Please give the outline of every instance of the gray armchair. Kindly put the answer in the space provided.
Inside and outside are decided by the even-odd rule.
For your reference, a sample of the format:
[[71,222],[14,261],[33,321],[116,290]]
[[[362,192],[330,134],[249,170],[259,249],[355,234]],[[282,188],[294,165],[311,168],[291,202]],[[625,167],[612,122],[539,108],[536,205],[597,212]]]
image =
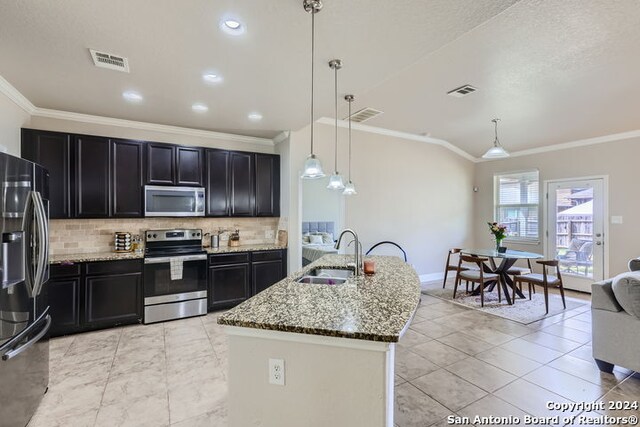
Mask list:
[[[640,356],[638,352],[640,348],[640,271],[632,273],[624,273],[614,278],[592,284],[592,324],[593,356],[598,366],[601,371],[611,373],[615,365],[621,366],[634,371],[640,372]],[[640,267],[640,263],[633,260],[629,264],[632,271]]]

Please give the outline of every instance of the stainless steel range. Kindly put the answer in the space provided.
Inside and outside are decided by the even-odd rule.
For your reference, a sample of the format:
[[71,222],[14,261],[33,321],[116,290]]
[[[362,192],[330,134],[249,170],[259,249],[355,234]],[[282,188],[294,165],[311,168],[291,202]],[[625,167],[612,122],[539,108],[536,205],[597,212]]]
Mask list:
[[202,247],[202,229],[176,229],[174,230],[149,230],[145,232],[144,285],[144,324],[207,314],[207,253]]

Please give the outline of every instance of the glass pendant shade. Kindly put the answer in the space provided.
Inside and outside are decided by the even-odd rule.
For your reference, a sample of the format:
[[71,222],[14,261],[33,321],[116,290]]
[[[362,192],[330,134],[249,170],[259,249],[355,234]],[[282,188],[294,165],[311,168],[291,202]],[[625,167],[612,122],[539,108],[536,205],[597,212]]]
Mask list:
[[509,154],[503,147],[499,146],[494,146],[489,149],[481,158],[490,159],[505,158],[510,156]]
[[322,167],[320,160],[316,158],[315,154],[312,154],[307,157],[304,164],[304,169],[301,178],[306,179],[316,179],[321,178],[325,176]]
[[336,172],[334,174],[330,176],[329,183],[327,186],[328,189],[333,190],[343,190],[345,189],[345,185],[344,185],[342,176]]
[[346,185],[343,192],[343,195],[348,196],[353,195],[357,195],[357,190],[356,192],[355,186],[350,180]]

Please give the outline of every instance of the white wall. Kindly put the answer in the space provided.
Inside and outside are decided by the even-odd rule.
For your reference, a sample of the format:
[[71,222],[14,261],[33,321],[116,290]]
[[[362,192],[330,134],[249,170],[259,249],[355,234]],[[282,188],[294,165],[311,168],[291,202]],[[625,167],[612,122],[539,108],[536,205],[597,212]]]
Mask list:
[[[567,179],[601,175],[607,175],[609,179],[609,215],[623,216],[623,224],[609,224],[609,258],[610,264],[609,277],[627,270],[627,263],[629,259],[640,256],[640,226],[637,221],[637,216],[640,211],[640,200],[637,187],[639,180],[640,138],[600,144],[488,162],[483,162],[476,165],[475,181],[480,190],[475,195],[475,208],[474,225],[476,245],[487,246],[492,242],[485,223],[493,218],[493,177],[496,173],[538,168],[540,172],[541,198],[545,190],[542,185],[544,180]],[[544,253],[541,233],[541,242],[537,245],[522,245],[508,244],[516,249]],[[541,204],[539,214],[542,233],[545,229],[545,217]]]
[[[352,178],[359,194],[345,199],[345,226],[354,228],[362,240],[365,251],[375,243],[382,240],[392,240],[404,247],[409,256],[409,261],[421,275],[441,272],[447,251],[451,247],[472,245],[473,191],[474,164],[441,146],[361,131],[353,131],[353,149]],[[291,271],[300,266],[300,228],[302,216],[298,211],[300,196],[299,191],[300,185],[299,172],[309,151],[310,127],[291,133],[289,142],[291,155],[288,166],[292,172],[289,183],[291,188],[289,238]],[[326,173],[331,173],[333,166],[333,125],[316,124],[316,154],[322,161]],[[339,171],[347,176],[347,129],[340,129]]]
[[326,177],[322,179],[312,180],[304,180],[302,184],[302,221],[329,221],[334,222],[336,233],[343,228],[343,208],[344,198],[340,191],[331,191],[326,188],[330,179]]
[[12,101],[0,91],[0,145],[6,147],[6,152],[16,156],[20,156],[20,131],[21,127],[28,126],[30,119],[30,115]]

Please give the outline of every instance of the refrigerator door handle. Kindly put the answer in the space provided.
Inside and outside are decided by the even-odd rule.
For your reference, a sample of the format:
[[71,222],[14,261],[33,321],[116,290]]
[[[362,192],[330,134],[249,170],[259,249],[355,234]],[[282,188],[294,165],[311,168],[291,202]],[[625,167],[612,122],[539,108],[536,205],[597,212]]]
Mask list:
[[37,248],[38,262],[35,275],[33,289],[33,295],[37,297],[42,289],[48,261],[48,227],[45,208],[40,193],[35,191],[31,193],[34,200],[34,209],[38,232],[38,246]]
[[48,306],[41,315],[28,327],[23,330],[17,335],[5,343],[0,347],[0,352],[4,352],[7,350],[12,349],[15,345],[21,341],[33,331],[46,317],[50,317],[48,314],[49,310]]
[[35,219],[35,212],[33,191],[30,191],[26,199],[22,227],[25,233],[25,252],[26,256],[25,263],[25,282],[28,293],[30,297],[35,296],[34,291],[37,287],[33,269],[34,264],[33,259],[33,251],[31,246],[34,240],[33,237],[33,223]]
[[2,356],[2,360],[5,361],[9,360],[25,351],[43,338],[48,332],[50,328],[52,321],[51,316],[47,315],[45,321],[45,325],[40,332],[28,341],[21,346],[7,352]]

